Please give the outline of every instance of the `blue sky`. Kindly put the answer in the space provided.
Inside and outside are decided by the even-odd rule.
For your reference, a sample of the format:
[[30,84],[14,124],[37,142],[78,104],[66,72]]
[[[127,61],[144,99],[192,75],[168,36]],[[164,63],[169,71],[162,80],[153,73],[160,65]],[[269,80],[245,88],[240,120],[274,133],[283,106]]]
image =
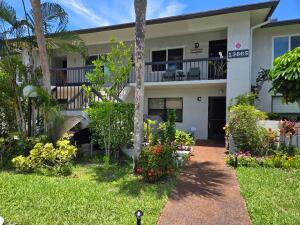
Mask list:
[[[130,22],[134,20],[133,0],[47,0],[49,1],[58,3],[62,5],[69,15],[69,30],[95,27]],[[148,0],[147,15],[147,19],[163,17],[210,10],[233,6],[268,1],[266,0]],[[300,18],[300,0],[281,0],[279,5],[272,17],[281,20]],[[20,18],[24,16],[21,0],[7,0],[9,4],[13,6],[17,10],[18,16]],[[26,4],[27,10],[30,9],[30,0],[24,0]],[[40,1],[44,2],[46,1],[42,0]]]

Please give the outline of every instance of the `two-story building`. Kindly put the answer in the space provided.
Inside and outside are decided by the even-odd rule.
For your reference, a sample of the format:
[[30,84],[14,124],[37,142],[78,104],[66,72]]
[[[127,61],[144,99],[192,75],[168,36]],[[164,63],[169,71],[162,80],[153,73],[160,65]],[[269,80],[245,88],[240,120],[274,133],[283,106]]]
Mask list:
[[[278,4],[278,0],[190,14],[150,20],[147,21],[145,58],[146,62],[144,111],[145,115],[158,115],[164,120],[168,109],[176,109],[177,117],[177,128],[194,132],[196,138],[203,139],[223,137],[223,128],[226,120],[226,109],[232,99],[239,95],[250,91],[261,68],[271,68],[274,58],[300,45],[300,20],[278,21],[271,20],[271,17]],[[63,54],[55,56],[51,59],[53,95],[70,110],[82,110],[88,105],[81,86],[85,79],[85,73],[91,69],[89,66],[93,60],[110,51],[110,38],[114,37],[127,43],[134,43],[134,23],[127,23],[117,25],[80,30],[76,31],[85,42],[88,48],[88,58],[83,58],[79,55],[73,54]],[[257,105],[267,112],[288,113],[300,113],[299,106],[294,104],[282,105],[280,96],[273,96],[268,91],[271,84],[265,84],[260,94],[260,101],[257,101]],[[129,76],[128,83],[122,97],[124,101],[134,102],[135,75],[133,71]]]

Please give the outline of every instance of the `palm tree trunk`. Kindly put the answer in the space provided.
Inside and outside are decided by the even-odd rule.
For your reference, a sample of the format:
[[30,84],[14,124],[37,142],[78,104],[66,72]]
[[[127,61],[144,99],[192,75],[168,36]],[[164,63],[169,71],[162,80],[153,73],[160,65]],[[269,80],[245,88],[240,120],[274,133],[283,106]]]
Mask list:
[[136,17],[135,32],[135,74],[136,78],[135,95],[135,104],[134,127],[134,151],[133,162],[134,172],[136,171],[137,163],[142,149],[143,135],[143,116],[144,94],[144,85],[145,63],[144,53],[145,45],[145,38],[146,20],[146,16],[147,0],[134,0],[134,5]]
[[46,44],[44,32],[43,27],[42,13],[41,12],[40,0],[31,0],[31,3],[34,17],[35,25],[35,30],[37,41],[39,52],[40,61],[43,74],[43,78],[42,79],[44,89],[49,93],[47,94],[51,94],[50,73],[46,48]]

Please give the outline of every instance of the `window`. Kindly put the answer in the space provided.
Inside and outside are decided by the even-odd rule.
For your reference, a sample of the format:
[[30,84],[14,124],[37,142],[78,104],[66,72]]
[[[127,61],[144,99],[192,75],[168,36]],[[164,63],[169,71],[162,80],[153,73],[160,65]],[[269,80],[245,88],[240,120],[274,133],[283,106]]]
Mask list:
[[99,57],[99,55],[90,55],[92,56],[88,56],[86,59],[86,61],[85,65],[87,66],[91,66],[94,64],[92,63],[95,59],[96,61]]
[[[183,48],[175,48],[177,49],[160,50],[156,51],[152,51],[152,62],[159,62],[172,61],[183,60]],[[160,64],[156,64],[152,65],[152,71],[164,71],[167,69],[182,70],[183,68],[183,64],[181,63],[170,63],[167,65],[164,63],[158,63]]]
[[274,38],[273,43],[274,47],[273,52],[273,59],[274,59],[284,54],[290,50],[292,50],[297,47],[300,47],[300,35],[296,36],[292,36],[276,37]]
[[298,104],[299,103],[289,103],[287,104],[283,103],[283,100],[281,96],[272,96],[272,112],[277,113],[282,113],[300,114],[300,108]]
[[[160,50],[162,51],[153,51],[152,54],[152,62],[165,62],[166,60],[166,51],[164,50]],[[156,64],[152,65],[152,71],[165,71],[166,69],[166,64]]]
[[295,49],[296,47],[300,47],[300,35],[298,36],[292,36],[291,39],[291,50]]
[[156,116],[160,116],[165,122],[167,119],[168,110],[174,109],[176,112],[176,122],[182,122],[183,120],[183,99],[181,98],[149,98],[148,101],[148,115]]

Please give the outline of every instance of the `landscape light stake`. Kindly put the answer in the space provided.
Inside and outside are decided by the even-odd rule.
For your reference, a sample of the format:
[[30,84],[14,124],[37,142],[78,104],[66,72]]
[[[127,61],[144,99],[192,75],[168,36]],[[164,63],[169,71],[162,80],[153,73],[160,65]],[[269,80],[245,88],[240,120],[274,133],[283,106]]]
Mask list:
[[239,167],[238,166],[238,158],[235,154],[234,167],[235,168]]
[[137,210],[135,213],[135,215],[137,219],[137,225],[141,225],[141,219],[143,215],[143,212],[141,210]]

